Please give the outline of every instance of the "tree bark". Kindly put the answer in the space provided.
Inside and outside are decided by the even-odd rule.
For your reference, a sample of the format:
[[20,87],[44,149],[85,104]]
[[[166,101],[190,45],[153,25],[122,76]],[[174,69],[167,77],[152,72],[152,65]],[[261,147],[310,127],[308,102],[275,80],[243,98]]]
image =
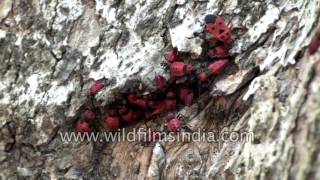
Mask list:
[[[0,3],[0,132],[0,179],[193,179],[319,179],[320,125],[320,63],[320,51],[311,56],[306,49],[319,28],[320,1],[303,0],[275,1],[224,0],[196,1],[138,0],[128,1],[116,0],[3,0]],[[174,47],[196,55],[201,52],[203,39],[194,34],[201,34],[204,28],[203,17],[210,13],[221,15],[232,27],[236,40],[232,50],[235,55],[235,68],[214,80],[215,84],[209,92],[205,93],[190,107],[183,108],[179,112],[187,118],[186,123],[190,130],[195,132],[199,129],[215,132],[239,132],[236,134],[254,133],[254,140],[218,140],[214,142],[177,141],[173,142],[157,142],[146,145],[140,141],[102,142],[63,142],[60,134],[73,131],[73,120],[88,102],[86,94],[90,85],[89,79],[113,78],[115,83],[110,87],[106,88],[95,97],[102,106],[113,100],[113,95],[133,76],[138,78],[145,84],[149,85],[156,74],[168,74],[161,66],[165,52]],[[140,122],[133,126],[126,128],[126,132],[135,129],[148,127],[157,130],[163,130],[166,120],[161,117]],[[107,131],[101,127],[101,132]]]

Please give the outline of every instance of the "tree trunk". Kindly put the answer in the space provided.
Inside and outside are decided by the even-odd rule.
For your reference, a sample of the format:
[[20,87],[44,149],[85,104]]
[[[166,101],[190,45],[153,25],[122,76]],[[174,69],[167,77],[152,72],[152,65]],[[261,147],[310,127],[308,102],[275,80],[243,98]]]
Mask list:
[[[144,0],[1,0],[0,5],[0,120],[0,179],[146,179],[320,179],[320,136],[319,132],[320,126],[320,51],[311,56],[306,49],[319,27],[320,4],[318,0],[261,1],[237,0],[196,0],[192,1]],[[177,47],[180,51],[190,52],[196,55],[201,53],[203,38],[195,34],[201,34],[204,28],[203,17],[211,13],[221,15],[232,27],[236,40],[232,50],[235,55],[235,68],[218,77],[209,92],[202,94],[196,103],[179,111],[186,119],[186,125],[190,131],[196,132],[200,129],[220,135],[224,132],[228,132],[226,139],[217,138],[214,142],[184,140],[171,142],[163,141],[147,144],[141,141],[99,142],[101,141],[64,142],[61,134],[74,132],[74,120],[90,101],[86,96],[92,78],[96,80],[105,77],[111,79],[116,83],[97,94],[95,102],[102,106],[112,101],[115,93],[125,86],[125,82],[133,76],[140,79],[144,84],[151,86],[155,74],[169,74],[161,67],[161,62],[165,61],[164,54],[173,47]],[[125,128],[126,132],[140,128],[164,129],[166,118],[160,117],[156,119],[144,120],[132,126]],[[102,127],[99,132],[109,132]],[[249,138],[254,133],[254,139]]]

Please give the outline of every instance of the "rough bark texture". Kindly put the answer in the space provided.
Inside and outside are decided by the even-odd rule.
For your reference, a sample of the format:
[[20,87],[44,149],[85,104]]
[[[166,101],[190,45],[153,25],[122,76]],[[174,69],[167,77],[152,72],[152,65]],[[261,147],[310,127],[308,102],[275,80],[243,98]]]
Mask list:
[[[0,5],[0,129],[0,179],[62,179],[94,178],[99,179],[231,179],[320,179],[320,156],[320,110],[320,51],[312,56],[308,55],[306,48],[317,29],[319,23],[320,5],[318,0],[254,0],[215,0],[209,1],[161,0],[1,0]],[[88,78],[116,77],[116,83],[97,95],[103,105],[112,99],[112,93],[122,86],[126,80],[132,76],[140,77],[145,84],[150,84],[156,73],[165,73],[159,64],[164,60],[163,54],[174,45],[182,51],[201,52],[201,38],[194,37],[194,33],[203,31],[203,16],[208,13],[221,14],[232,26],[237,39],[232,51],[237,54],[236,58],[237,70],[218,78],[211,92],[203,95],[192,107],[182,109],[181,113],[188,117],[187,123],[191,130],[199,128],[245,132],[253,131],[255,135],[255,142],[166,142],[145,146],[139,142],[99,143],[79,142],[63,143],[57,133],[72,131],[71,122],[67,119],[76,115],[79,108],[87,102],[85,93],[89,86]],[[137,124],[129,129],[147,126],[157,128],[164,124],[164,120],[160,118]],[[219,100],[211,101],[209,96],[224,95]]]

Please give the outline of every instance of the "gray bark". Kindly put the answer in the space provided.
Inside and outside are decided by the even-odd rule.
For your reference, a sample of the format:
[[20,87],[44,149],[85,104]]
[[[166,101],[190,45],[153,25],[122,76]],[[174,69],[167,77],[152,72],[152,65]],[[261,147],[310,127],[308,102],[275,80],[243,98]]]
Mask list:
[[[110,0],[1,0],[0,5],[0,168],[0,179],[77,179],[81,178],[90,179],[241,179],[319,179],[320,125],[320,74],[320,51],[311,57],[305,50],[318,29],[320,6],[318,0],[261,1],[237,0],[194,1],[138,0],[130,1]],[[150,84],[155,74],[166,73],[161,67],[165,52],[175,45],[182,51],[189,51],[199,55],[201,48],[202,38],[192,36],[196,32],[201,32],[203,28],[203,17],[210,12],[221,15],[231,24],[237,39],[232,50],[236,55],[237,70],[218,78],[210,93],[205,94],[190,108],[183,108],[180,113],[188,117],[187,123],[191,130],[202,128],[213,131],[218,130],[245,132],[253,132],[255,136],[254,141],[221,141],[213,143],[201,142],[161,142],[144,147],[141,142],[96,143],[90,142],[77,142],[63,143],[58,133],[72,131],[71,120],[88,101],[85,94],[90,84],[88,79],[115,78],[116,83],[96,95],[102,106],[112,100],[113,94],[132,76],[138,77],[146,84]],[[126,129],[138,128],[146,126],[156,128],[165,124],[165,119],[160,118],[140,123]],[[212,102],[210,96],[223,95],[218,99]]]

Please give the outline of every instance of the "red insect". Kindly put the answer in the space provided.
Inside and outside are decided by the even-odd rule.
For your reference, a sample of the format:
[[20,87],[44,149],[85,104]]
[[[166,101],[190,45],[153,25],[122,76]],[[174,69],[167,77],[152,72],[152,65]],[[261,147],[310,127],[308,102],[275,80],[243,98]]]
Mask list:
[[108,109],[107,111],[108,115],[113,117],[117,116],[117,110],[115,109]]
[[89,96],[94,96],[96,94],[109,84],[107,79],[106,78],[102,78],[104,79],[97,80],[91,87],[88,93],[86,94]]
[[106,126],[111,130],[115,130],[119,128],[119,119],[117,117],[107,116],[109,117],[105,118],[105,122],[104,120]]
[[213,62],[215,63],[210,64],[208,68],[209,72],[213,75],[218,75],[229,65],[229,61],[226,59],[222,59],[224,60],[220,60]]
[[209,50],[207,54],[209,58],[217,59],[221,59],[228,58],[230,56],[228,50],[223,46],[218,46],[213,49]]
[[178,60],[178,58],[177,60],[178,56],[179,52],[178,52],[177,48],[173,48],[173,50],[167,53],[166,58],[169,63],[172,63]]
[[163,102],[159,102],[157,106],[156,105],[156,109],[147,117],[159,115],[164,113],[168,110],[167,109],[166,101],[161,101]]
[[205,72],[201,72],[198,77],[199,81],[202,82],[208,82],[209,78],[208,74]]
[[167,87],[167,83],[166,79],[162,76],[160,75],[156,75],[154,80],[157,88],[162,91],[165,91]]
[[188,94],[184,99],[184,104],[189,107],[193,104],[193,99],[194,95],[192,92]]
[[[166,99],[158,103],[158,105],[157,105],[155,110],[152,112],[150,116],[154,116],[162,114],[168,111],[176,109],[176,107],[177,103],[175,99],[174,100],[175,95],[173,93],[173,97],[171,93],[172,92],[169,92]],[[174,98],[171,98],[172,97]]]
[[95,116],[94,112],[93,112],[90,110],[86,110],[85,113],[85,117],[87,120],[91,120],[95,118]]
[[92,132],[92,128],[90,128],[90,126],[88,122],[84,121],[81,121],[81,120],[77,122],[76,127],[76,131],[82,133],[88,133]]
[[172,92],[168,92],[167,95],[167,99],[165,101],[166,111],[171,110],[172,110],[176,109],[176,105],[175,94]]
[[192,65],[186,65],[185,63],[181,62],[175,62],[171,64],[170,67],[171,76],[173,79],[181,77],[187,74],[191,74],[193,70],[193,69]]
[[125,106],[123,106],[120,108],[119,108],[118,112],[120,115],[124,115],[128,113],[129,112],[129,108],[128,110],[127,106],[123,105]]
[[149,108],[154,109],[157,107],[155,101],[149,100],[147,103]]
[[309,52],[311,55],[317,52],[319,47],[320,47],[320,39],[314,38],[316,39],[313,39],[309,45],[308,50],[309,48]]
[[180,117],[178,117],[168,120],[167,125],[169,131],[172,132],[176,133],[180,131],[181,131],[182,127],[182,122]]
[[191,106],[193,102],[193,92],[186,88],[182,87],[179,91],[179,98],[182,103],[187,106]]
[[130,124],[135,122],[140,118],[141,118],[143,114],[141,113],[143,112],[138,111],[130,110],[125,114],[121,115],[121,118],[126,122]]
[[175,93],[171,92],[168,92],[166,96],[168,100],[169,99],[174,99],[175,97]]
[[213,38],[219,41],[221,41],[227,44],[231,44],[233,42],[232,35],[230,29],[226,24],[223,19],[219,16],[211,15],[207,15],[205,18],[205,22],[207,26],[207,30],[212,34]]
[[135,105],[143,109],[146,109],[147,107],[147,101],[145,99],[141,99],[136,96],[132,94],[131,94],[129,95],[128,96],[128,101],[133,105]]

